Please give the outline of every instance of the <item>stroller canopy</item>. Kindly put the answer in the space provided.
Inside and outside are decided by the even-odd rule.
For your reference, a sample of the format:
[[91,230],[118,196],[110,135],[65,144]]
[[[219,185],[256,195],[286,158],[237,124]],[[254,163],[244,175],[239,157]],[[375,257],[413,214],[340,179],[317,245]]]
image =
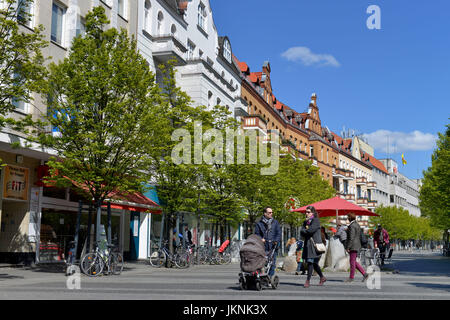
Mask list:
[[253,234],[248,237],[246,241],[240,250],[241,264],[241,270],[245,272],[254,272],[264,267],[266,262],[266,255],[264,243],[258,235]]

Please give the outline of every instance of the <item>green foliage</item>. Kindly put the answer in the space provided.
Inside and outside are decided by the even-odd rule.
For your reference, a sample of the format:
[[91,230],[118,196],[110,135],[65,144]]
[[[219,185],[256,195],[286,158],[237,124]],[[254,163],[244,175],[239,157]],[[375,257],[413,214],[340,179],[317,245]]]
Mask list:
[[[160,92],[154,81],[154,76],[143,57],[138,54],[135,40],[128,37],[126,30],[106,29],[107,20],[103,7],[96,7],[86,17],[86,33],[84,37],[79,36],[74,39],[68,56],[58,64],[51,63],[45,95],[48,99],[48,111],[44,121],[35,124],[38,129],[38,140],[41,144],[54,150],[58,155],[49,161],[53,176],[49,180],[54,180],[59,184],[67,183],[66,176],[76,186],[88,188],[88,200],[102,201],[116,191],[131,192],[142,189],[143,184],[151,179],[147,172],[148,160],[146,149],[147,143],[159,135],[154,126],[154,120],[157,116],[154,111],[160,103]],[[56,134],[49,134],[49,128],[56,128]]]
[[447,230],[450,229],[450,171],[450,125],[447,125],[447,129],[445,134],[439,133],[439,139],[437,142],[437,147],[432,156],[432,166],[423,172],[424,176],[419,198],[420,202],[419,204],[422,214],[430,218],[433,225],[443,230]]
[[0,128],[8,126],[16,130],[24,130],[24,122],[5,116],[16,108],[13,102],[22,102],[33,103],[32,92],[41,92],[46,71],[44,64],[45,60],[40,50],[47,46],[47,44],[42,33],[43,29],[42,24],[36,27],[31,31],[20,25],[25,24],[32,18],[23,8],[30,4],[33,0],[21,0],[21,5],[17,6],[17,0],[3,0],[3,9],[0,9],[0,121]]
[[380,206],[375,209],[375,212],[381,216],[377,217],[370,217],[369,221],[375,225],[380,224],[387,230],[392,239],[406,240],[411,239],[434,240],[439,240],[442,236],[442,232],[432,226],[430,219],[423,217],[417,217],[410,215],[408,211],[400,207],[394,207],[396,206],[388,207]]
[[262,176],[260,173],[260,165],[241,165],[238,169],[239,179],[240,179],[237,192],[243,199],[244,206],[248,213],[248,221],[253,225],[258,217],[262,215],[263,208],[269,206],[274,210],[274,217],[282,223],[286,223],[292,226],[299,226],[304,220],[304,214],[295,212],[290,212],[286,205],[290,198],[294,198],[298,200],[301,206],[305,205],[333,197],[336,191],[324,180],[320,176],[317,168],[313,166],[310,161],[305,161],[295,160],[290,156],[280,157],[279,168],[278,172],[274,175]]

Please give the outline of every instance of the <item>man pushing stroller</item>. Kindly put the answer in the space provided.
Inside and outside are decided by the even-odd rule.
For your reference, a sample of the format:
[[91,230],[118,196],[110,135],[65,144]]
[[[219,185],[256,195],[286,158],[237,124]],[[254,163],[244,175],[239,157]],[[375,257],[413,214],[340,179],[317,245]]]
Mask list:
[[280,225],[278,221],[272,217],[273,211],[271,207],[266,207],[263,211],[263,215],[260,221],[256,223],[255,230],[255,234],[261,237],[265,245],[265,250],[268,254],[275,246],[275,251],[273,257],[273,262],[270,269],[268,273],[269,277],[272,278],[275,272],[276,264],[276,259],[278,252],[278,245],[281,240],[281,229]]

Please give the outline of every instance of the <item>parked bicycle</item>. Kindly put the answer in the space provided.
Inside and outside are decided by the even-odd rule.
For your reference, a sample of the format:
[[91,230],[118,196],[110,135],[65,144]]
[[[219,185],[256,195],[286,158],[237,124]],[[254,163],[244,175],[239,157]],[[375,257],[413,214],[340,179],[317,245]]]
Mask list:
[[149,260],[149,264],[154,267],[159,268],[164,265],[168,267],[175,266],[178,268],[188,268],[190,265],[191,258],[189,253],[187,251],[183,252],[179,252],[182,250],[178,247],[173,255],[167,248],[168,242],[167,240],[163,242],[162,248],[157,246],[155,250],[150,254]]
[[90,253],[85,254],[82,258],[80,262],[80,267],[82,272],[87,275],[94,277],[103,274],[101,273],[118,275],[122,272],[123,268],[123,257],[121,253],[116,251],[116,245],[108,245],[107,243],[104,249],[100,249],[100,246],[104,246],[104,244],[97,242],[95,251]]

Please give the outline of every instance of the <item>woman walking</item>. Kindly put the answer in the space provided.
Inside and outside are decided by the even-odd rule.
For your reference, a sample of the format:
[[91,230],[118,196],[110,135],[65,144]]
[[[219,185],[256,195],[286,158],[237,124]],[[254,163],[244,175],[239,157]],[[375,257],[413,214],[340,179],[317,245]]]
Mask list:
[[322,243],[321,230],[320,223],[316,209],[312,206],[308,206],[306,210],[306,221],[304,222],[300,232],[304,239],[304,245],[302,257],[307,263],[307,271],[308,269],[307,279],[304,285],[304,288],[310,288],[310,280],[314,270],[316,271],[320,278],[319,286],[321,286],[327,279],[323,275],[321,270],[318,264],[322,253],[317,252],[315,245]]
[[356,220],[356,216],[353,212],[348,214],[348,219],[350,223],[347,229],[347,239],[346,243],[345,248],[349,254],[350,258],[350,277],[344,282],[353,282],[355,273],[355,268],[360,271],[363,276],[363,281],[367,280],[368,275],[360,264],[356,261],[357,255],[361,247],[361,240],[360,235],[362,231],[359,225]]

